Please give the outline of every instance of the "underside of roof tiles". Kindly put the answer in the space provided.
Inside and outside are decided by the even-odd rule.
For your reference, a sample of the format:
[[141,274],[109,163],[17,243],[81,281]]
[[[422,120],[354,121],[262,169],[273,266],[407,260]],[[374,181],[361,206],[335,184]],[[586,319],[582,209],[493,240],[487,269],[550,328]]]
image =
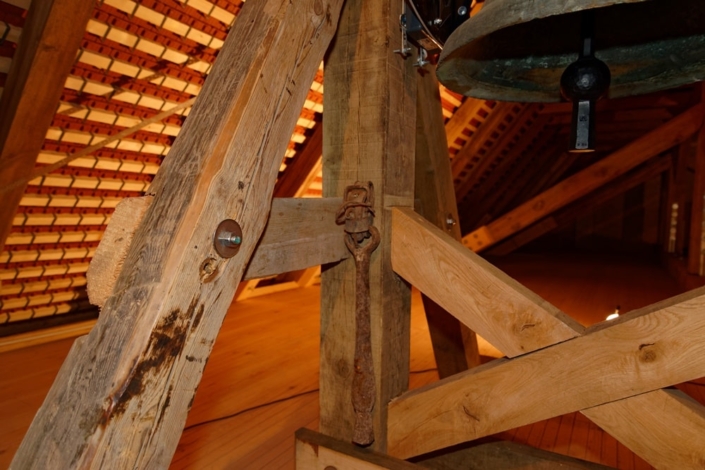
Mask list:
[[[86,302],[86,271],[116,205],[124,198],[144,195],[188,117],[191,100],[198,95],[243,4],[242,0],[97,0],[66,82],[32,175],[13,221],[13,227],[0,256],[0,336],[4,326],[39,318],[64,316],[83,311],[98,312]],[[566,155],[571,104],[521,104],[465,98],[441,86],[440,93],[455,189],[463,231],[470,231],[501,215],[546,188],[633,140],[679,113],[695,100],[693,86],[657,95],[623,100],[622,105],[598,107],[599,147],[591,159]],[[323,108],[323,68],[321,64],[306,100],[280,168],[278,187],[289,188],[275,193],[279,196],[321,197],[322,190],[320,155],[320,142],[309,147],[312,139],[319,139]],[[24,27],[30,0],[0,0],[0,88],[4,87]],[[282,183],[296,180],[296,189]],[[306,165],[295,164],[299,155]]]

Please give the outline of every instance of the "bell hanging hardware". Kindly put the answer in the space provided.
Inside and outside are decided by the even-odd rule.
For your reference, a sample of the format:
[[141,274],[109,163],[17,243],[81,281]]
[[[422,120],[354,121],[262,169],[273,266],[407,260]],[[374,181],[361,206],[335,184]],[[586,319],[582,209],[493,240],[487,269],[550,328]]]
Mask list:
[[402,0],[402,14],[400,18],[400,28],[402,32],[402,47],[394,51],[406,58],[411,54],[410,44],[418,48],[418,57],[413,66],[422,67],[429,63],[427,57],[440,53],[443,47],[443,43],[452,32],[469,17],[471,0]]
[[594,36],[595,26],[594,10],[587,10],[582,13],[582,32],[581,36],[582,46],[578,60],[569,65],[564,72],[560,82],[562,95],[568,100],[573,102],[571,141],[569,151],[574,152],[591,152],[595,150],[595,115],[596,101],[607,93],[611,79],[609,67],[602,61],[595,57],[595,40]]

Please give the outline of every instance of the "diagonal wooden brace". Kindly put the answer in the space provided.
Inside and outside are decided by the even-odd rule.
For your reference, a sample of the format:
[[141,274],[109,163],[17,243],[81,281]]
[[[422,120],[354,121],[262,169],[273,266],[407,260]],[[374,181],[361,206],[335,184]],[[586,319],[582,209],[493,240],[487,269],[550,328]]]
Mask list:
[[[233,295],[266,224],[277,173],[310,85],[336,28],[342,0],[253,0],[244,6],[193,109],[151,188],[154,198],[132,242],[123,269],[93,331],[75,343],[13,461],[13,468],[166,468],[174,452],[204,368]],[[242,244],[236,257],[221,259],[213,248],[215,227],[224,219],[235,219],[242,228]]]
[[[573,330],[572,337],[578,336],[584,329],[542,299],[429,224],[412,211],[398,209],[394,211],[393,250],[393,263],[395,271],[433,298],[438,299],[454,315],[469,326],[477,330],[511,357],[521,356],[532,344],[534,350],[546,347],[563,340],[552,335]],[[664,428],[661,424],[667,412],[682,418],[681,422],[694,434],[705,428],[705,409],[696,404],[684,405],[667,391],[655,390],[639,396],[640,407],[632,405],[633,398],[617,401],[607,406],[597,406],[584,413],[593,418],[611,434],[653,465],[660,468],[685,468],[691,466],[690,462],[704,457],[698,440],[677,438],[679,434],[675,427]],[[652,437],[649,445],[639,444],[646,435]],[[638,409],[664,410],[658,413],[637,412]],[[555,325],[558,319],[558,327],[554,330],[544,325]],[[632,416],[629,420],[617,418],[620,416]],[[521,325],[535,325],[530,328],[521,328]],[[560,325],[567,319],[564,327]]]

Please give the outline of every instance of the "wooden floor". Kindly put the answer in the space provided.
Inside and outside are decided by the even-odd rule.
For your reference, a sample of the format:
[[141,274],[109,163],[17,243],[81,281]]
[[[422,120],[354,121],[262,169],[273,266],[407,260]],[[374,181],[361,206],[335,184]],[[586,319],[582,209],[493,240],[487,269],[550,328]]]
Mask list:
[[[231,306],[209,362],[172,465],[173,469],[262,469],[293,468],[293,432],[300,427],[316,428],[318,423],[318,287],[311,287],[243,301]],[[647,264],[622,260],[612,264],[603,259],[512,256],[497,262],[500,267],[543,297],[587,325],[603,320],[619,304],[625,312],[679,293],[678,286],[661,270]],[[23,435],[69,348],[72,340],[65,340],[0,354],[0,469],[7,467]],[[501,437],[619,468],[636,469],[651,468],[580,414],[571,414],[503,433]],[[430,342],[419,299],[416,293],[412,317],[411,385],[415,387],[437,380]],[[683,390],[705,404],[705,386],[694,383],[681,386]],[[482,342],[481,352],[490,356],[494,349]]]

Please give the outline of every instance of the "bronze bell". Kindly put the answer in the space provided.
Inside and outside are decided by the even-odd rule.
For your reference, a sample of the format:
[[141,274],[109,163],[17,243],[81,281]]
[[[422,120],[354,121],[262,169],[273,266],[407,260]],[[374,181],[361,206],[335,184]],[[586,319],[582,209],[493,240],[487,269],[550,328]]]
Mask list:
[[[653,92],[705,79],[705,0],[487,0],[481,11],[458,27],[446,41],[437,66],[438,79],[447,87],[462,94],[484,99],[525,102],[556,102],[561,100],[561,80],[563,76],[563,96],[574,102],[574,150],[591,150],[595,100],[603,95],[613,98]],[[586,65],[597,75],[567,76],[582,72]],[[602,63],[609,69],[605,78]],[[594,88],[579,89],[586,84]]]

